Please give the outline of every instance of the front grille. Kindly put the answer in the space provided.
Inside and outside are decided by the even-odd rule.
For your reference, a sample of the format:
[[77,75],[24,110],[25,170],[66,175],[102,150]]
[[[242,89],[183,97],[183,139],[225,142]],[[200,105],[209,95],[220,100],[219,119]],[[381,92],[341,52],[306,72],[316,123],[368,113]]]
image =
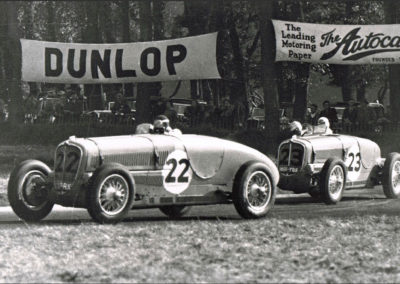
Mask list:
[[63,189],[67,190],[70,189],[76,177],[79,168],[81,157],[81,152],[79,148],[75,146],[65,145],[65,144],[58,147],[56,151],[55,164],[54,170],[55,178],[55,187],[59,189]]
[[293,174],[297,173],[302,166],[303,164],[304,151],[304,147],[301,144],[289,142],[282,145],[281,146],[279,150],[279,156],[278,154],[279,164],[279,169],[281,173],[286,174]]

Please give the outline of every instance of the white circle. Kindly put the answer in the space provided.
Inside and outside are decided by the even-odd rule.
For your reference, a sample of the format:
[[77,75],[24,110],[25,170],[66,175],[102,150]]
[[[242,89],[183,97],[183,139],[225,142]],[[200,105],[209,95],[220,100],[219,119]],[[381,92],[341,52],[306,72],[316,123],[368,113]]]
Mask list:
[[193,174],[188,158],[187,153],[181,150],[176,150],[169,154],[164,164],[162,171],[163,181],[163,185],[166,190],[171,193],[175,194],[179,194],[188,188],[191,182]]
[[362,168],[360,150],[358,144],[353,144],[348,150],[345,159],[345,164],[347,168],[347,180],[352,182],[357,181],[361,173]]

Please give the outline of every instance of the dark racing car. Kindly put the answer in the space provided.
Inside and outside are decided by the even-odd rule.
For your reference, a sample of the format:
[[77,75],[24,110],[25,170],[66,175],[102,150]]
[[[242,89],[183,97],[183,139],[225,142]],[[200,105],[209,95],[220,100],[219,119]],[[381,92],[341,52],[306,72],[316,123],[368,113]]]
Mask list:
[[391,153],[385,158],[381,158],[381,151],[377,144],[367,139],[347,135],[327,134],[323,128],[317,126],[309,128],[309,132],[300,136],[295,136],[281,143],[278,150],[278,166],[280,174],[279,188],[297,193],[307,192],[314,197],[320,196],[326,204],[334,204],[340,202],[344,189],[371,187],[382,184],[384,193],[389,198],[398,198],[400,194],[400,153]]

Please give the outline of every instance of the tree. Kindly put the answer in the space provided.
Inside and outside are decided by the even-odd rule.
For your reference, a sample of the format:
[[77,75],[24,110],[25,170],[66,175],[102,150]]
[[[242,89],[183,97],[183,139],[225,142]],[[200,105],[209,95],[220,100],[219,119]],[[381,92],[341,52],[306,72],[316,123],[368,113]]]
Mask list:
[[[152,118],[151,109],[151,95],[155,93],[155,90],[151,88],[151,84],[147,83],[138,83],[137,90],[137,94],[136,107],[137,105],[136,114],[136,121],[137,125],[146,122],[150,122]],[[140,41],[152,41],[152,33],[151,10],[151,1],[139,1],[140,33]]]
[[[125,0],[120,3],[120,7],[122,23],[122,38],[123,42],[129,42],[131,41],[130,30],[130,12],[129,1]],[[131,83],[125,83],[124,86],[125,96],[128,97],[133,97],[134,93],[133,92],[133,84]]]
[[[83,42],[90,43],[102,43],[101,36],[99,25],[99,4],[91,1],[86,1],[88,2],[83,2],[85,11],[85,18],[87,19],[85,27],[87,27],[83,31]],[[86,84],[84,87],[84,93],[88,100],[88,106],[90,110],[99,109],[103,109],[104,107],[102,99],[102,94],[101,85],[97,84]]]
[[262,78],[264,95],[265,107],[265,124],[266,144],[271,145],[271,149],[275,149],[277,145],[277,140],[279,133],[279,104],[276,75],[276,70],[274,61],[275,49],[275,39],[273,26],[271,21],[274,17],[274,3],[271,1],[264,1],[260,0],[258,3],[258,7],[260,18],[260,31],[261,45],[262,67]]
[[22,121],[22,111],[20,106],[22,105],[21,78],[21,48],[19,40],[20,38],[20,31],[18,27],[18,21],[17,2],[8,1],[1,3],[7,14],[7,41],[5,55],[6,60],[5,64],[6,68],[6,75],[8,83],[8,93],[11,100],[10,103],[10,120],[14,122]]
[[[392,120],[399,122],[400,120],[400,79],[399,81],[400,75],[400,65],[396,64],[397,65],[389,65],[389,75],[390,97],[390,104],[391,110]],[[384,4],[385,18],[387,24],[391,24],[398,23],[399,19],[398,13],[399,9],[399,2],[395,0],[385,0]]]

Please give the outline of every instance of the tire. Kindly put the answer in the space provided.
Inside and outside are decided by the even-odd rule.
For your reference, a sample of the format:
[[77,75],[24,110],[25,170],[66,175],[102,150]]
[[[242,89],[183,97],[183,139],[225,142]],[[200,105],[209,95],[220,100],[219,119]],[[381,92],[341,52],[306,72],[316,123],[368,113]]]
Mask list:
[[[341,199],[345,188],[347,174],[347,170],[345,165],[340,159],[334,158],[329,158],[325,163],[321,171],[320,176],[320,191],[322,200],[327,204],[334,204],[338,203]],[[330,188],[330,184],[336,188]]]
[[389,154],[386,159],[384,165],[383,169],[382,182],[383,190],[386,197],[391,199],[395,199],[400,197],[400,154],[395,152]]
[[18,217],[28,222],[36,222],[41,220],[47,216],[51,211],[54,204],[48,200],[47,191],[45,187],[46,179],[51,170],[47,165],[40,161],[36,160],[28,160],[19,164],[12,172],[9,179],[7,191],[9,202],[13,210]]
[[[233,202],[236,209],[240,216],[246,219],[253,219],[260,218],[266,215],[273,206],[274,204],[276,192],[276,187],[271,177],[272,176],[268,168],[262,163],[257,162],[253,163],[245,164],[238,172],[235,177],[232,195]],[[260,200],[262,203],[258,204]],[[260,179],[257,182],[256,179]],[[256,198],[260,198],[257,201]]]
[[191,208],[190,206],[172,205],[170,206],[164,206],[159,208],[161,212],[171,218],[175,218],[174,219],[183,217],[183,216],[189,212]]
[[121,164],[107,164],[97,169],[94,173],[90,183],[90,191],[88,195],[88,204],[87,209],[90,216],[97,222],[103,224],[111,224],[116,223],[122,220],[130,210],[132,206],[134,194],[134,183],[128,171]]

